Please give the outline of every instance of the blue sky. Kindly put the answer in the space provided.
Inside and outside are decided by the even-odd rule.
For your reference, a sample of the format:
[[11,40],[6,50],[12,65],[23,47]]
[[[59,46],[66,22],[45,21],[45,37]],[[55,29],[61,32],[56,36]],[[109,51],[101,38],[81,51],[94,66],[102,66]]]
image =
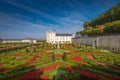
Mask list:
[[56,30],[59,33],[74,33],[75,35],[75,32],[83,29],[83,25],[84,21],[91,20],[107,10],[111,7],[116,5],[120,0],[0,0],[0,38],[7,39],[12,38],[10,39],[23,38],[36,38],[38,39],[43,38],[43,40],[46,36],[46,31]]

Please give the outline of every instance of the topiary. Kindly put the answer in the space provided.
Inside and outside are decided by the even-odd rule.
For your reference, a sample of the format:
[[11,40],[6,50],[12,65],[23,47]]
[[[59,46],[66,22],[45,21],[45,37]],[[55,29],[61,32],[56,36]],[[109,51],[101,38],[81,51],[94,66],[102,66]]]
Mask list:
[[53,62],[54,61],[57,60],[55,58],[55,54],[53,52],[51,56]]

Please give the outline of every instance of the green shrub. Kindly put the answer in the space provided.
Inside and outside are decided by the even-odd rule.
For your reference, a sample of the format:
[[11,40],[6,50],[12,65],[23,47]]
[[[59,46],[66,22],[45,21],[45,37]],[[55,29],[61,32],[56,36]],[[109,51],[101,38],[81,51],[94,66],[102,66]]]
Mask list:
[[67,54],[65,52],[62,57],[62,60],[65,61],[67,60]]
[[55,53],[52,53],[51,57],[53,62],[54,61],[56,60],[55,57]]

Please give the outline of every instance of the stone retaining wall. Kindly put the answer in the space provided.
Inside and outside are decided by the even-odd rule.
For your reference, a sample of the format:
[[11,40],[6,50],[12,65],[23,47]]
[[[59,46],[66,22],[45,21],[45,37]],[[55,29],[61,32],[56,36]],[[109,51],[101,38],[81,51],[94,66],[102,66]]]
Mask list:
[[76,38],[72,38],[72,42],[74,43],[85,44],[90,45],[94,47],[99,47],[103,49],[107,49],[112,51],[115,52],[120,52],[120,35],[110,35],[106,36],[99,36],[91,37],[93,36],[89,37],[82,37]]

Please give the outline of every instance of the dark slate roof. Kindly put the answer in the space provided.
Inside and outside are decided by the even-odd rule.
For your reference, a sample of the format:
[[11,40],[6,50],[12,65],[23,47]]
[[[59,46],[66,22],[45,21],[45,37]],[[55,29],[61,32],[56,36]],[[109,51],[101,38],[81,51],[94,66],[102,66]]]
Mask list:
[[72,36],[72,34],[56,34],[56,36]]
[[22,40],[36,40],[33,38],[25,38]]

